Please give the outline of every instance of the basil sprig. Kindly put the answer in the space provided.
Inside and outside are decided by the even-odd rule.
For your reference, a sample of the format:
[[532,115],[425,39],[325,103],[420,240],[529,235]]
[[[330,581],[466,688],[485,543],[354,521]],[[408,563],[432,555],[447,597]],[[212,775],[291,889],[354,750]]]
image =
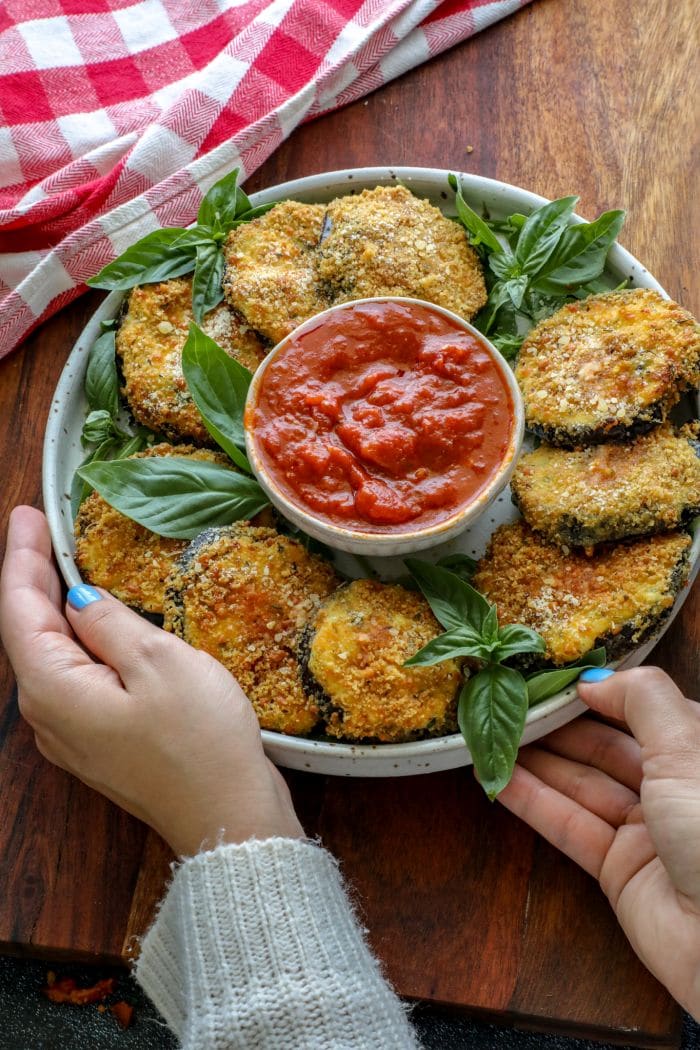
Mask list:
[[236,185],[240,169],[236,169],[211,187],[202,200],[195,225],[190,228],[166,228],[154,231],[139,240],[87,282],[91,287],[124,291],[139,285],[165,280],[194,272],[192,293],[193,313],[196,323],[201,324],[204,315],[220,303],[223,297],[222,284],[224,265],[222,246],[230,230],[263,214],[274,206],[274,202],[254,208],[246,194]]
[[120,430],[112,410],[119,398],[114,331],[105,332],[94,344],[86,376],[86,394],[91,411],[84,424],[83,439],[100,442],[77,471],[73,482],[75,514],[80,501],[93,489],[121,513],[161,536],[191,539],[204,529],[254,517],[269,501],[254,478],[246,454],[243,420],[246,398],[252,375],[193,323],[183,350],[182,365],[185,380],[207,430],[232,461],[231,468],[219,464],[175,456],[134,459],[126,458],[154,438],[144,427],[135,436]]
[[605,666],[607,657],[605,647],[599,647],[586,654],[579,660],[564,667],[541,671],[528,676],[527,683],[529,706],[533,706],[555,695],[577,680],[583,670],[589,668]]
[[255,480],[216,463],[172,456],[137,459],[125,459],[85,464],[79,468],[78,475],[87,482],[116,510],[161,536],[191,540],[205,528],[230,524],[234,521],[253,517],[268,504],[267,498]]
[[182,370],[189,390],[201,415],[206,428],[217,443],[240,469],[249,474],[251,470],[245,451],[245,435],[243,421],[246,398],[253,374],[237,361],[232,358],[196,325],[192,323],[182,354]]
[[[89,411],[82,428],[81,441],[83,447],[91,449],[80,467],[91,463],[127,457],[143,449],[154,440],[154,436],[146,427],[138,426],[133,429],[126,428],[119,419],[120,408],[119,385],[115,354],[115,321],[106,321],[101,324],[102,332],[91,348],[84,385]],[[82,503],[94,489],[77,471],[72,480],[70,496],[72,515],[74,519]]]
[[537,208],[528,217],[515,213],[500,221],[482,218],[466,203],[456,176],[450,173],[447,181],[456,194],[457,215],[484,266],[488,295],[487,303],[474,320],[474,324],[511,360],[515,356],[528,330],[567,302],[610,289],[602,278],[608,251],[623,225],[625,212],[618,210],[607,211],[592,222],[571,225],[571,217],[579,197],[564,197]]
[[432,666],[445,660],[469,657],[479,668],[462,687],[458,702],[458,723],[472,757],[477,775],[489,798],[493,800],[511,778],[529,706],[554,695],[577,678],[586,666],[602,666],[605,662],[605,649],[595,650],[571,667],[537,673],[526,680],[522,673],[504,662],[520,654],[545,653],[545,642],[537,632],[521,624],[499,626],[496,607],[462,578],[444,567],[408,558],[405,563],[445,631],[427,644],[406,661],[406,666]]

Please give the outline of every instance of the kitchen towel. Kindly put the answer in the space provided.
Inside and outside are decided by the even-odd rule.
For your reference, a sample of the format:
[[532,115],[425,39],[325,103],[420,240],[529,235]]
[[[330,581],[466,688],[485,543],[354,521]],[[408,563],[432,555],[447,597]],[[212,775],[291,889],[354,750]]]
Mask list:
[[0,4],[0,357],[8,353],[35,327],[85,290],[85,281],[142,236],[161,226],[185,226],[194,220],[203,193],[227,172],[239,166],[242,180],[257,168],[298,124],[357,99],[521,7],[525,0],[200,0],[7,0]]

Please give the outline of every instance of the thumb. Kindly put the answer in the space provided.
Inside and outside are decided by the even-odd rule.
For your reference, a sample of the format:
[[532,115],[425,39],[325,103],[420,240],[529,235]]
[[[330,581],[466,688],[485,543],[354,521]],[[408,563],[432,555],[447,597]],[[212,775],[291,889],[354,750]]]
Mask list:
[[613,674],[594,684],[579,680],[578,691],[585,703],[600,714],[626,723],[642,749],[644,760],[664,757],[670,767],[661,775],[681,776],[687,765],[687,772],[698,776],[698,753],[700,749],[700,709],[697,704],[686,699],[670,677],[658,667],[641,667]]
[[116,670],[127,691],[136,691],[146,680],[146,670],[151,683],[155,674],[171,675],[181,661],[191,665],[194,651],[185,643],[155,626],[100,588],[81,584],[70,589],[67,595],[66,616],[73,630],[84,646],[100,661]]

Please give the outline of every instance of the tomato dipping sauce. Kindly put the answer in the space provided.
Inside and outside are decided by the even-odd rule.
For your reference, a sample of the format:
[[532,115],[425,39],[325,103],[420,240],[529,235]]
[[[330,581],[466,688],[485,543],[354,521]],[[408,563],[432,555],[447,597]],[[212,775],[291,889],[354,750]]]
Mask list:
[[515,427],[515,410],[507,381],[483,341],[431,306],[410,302],[380,301],[345,305],[289,337],[262,373],[255,401],[246,408],[246,424],[262,464],[274,484],[289,501],[317,517],[344,528],[364,532],[405,532],[446,521],[484,490],[503,463]]

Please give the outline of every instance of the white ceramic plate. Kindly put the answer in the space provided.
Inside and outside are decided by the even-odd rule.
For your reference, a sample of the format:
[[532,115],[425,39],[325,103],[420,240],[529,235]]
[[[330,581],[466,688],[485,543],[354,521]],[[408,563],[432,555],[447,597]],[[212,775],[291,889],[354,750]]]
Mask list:
[[[112,292],[91,319],[70,354],[55,391],[46,428],[43,467],[43,498],[59,567],[69,587],[82,581],[75,564],[69,492],[72,477],[84,454],[79,438],[86,411],[83,383],[88,354],[100,331],[100,322],[116,316],[124,295]],[[398,776],[443,770],[471,764],[471,757],[460,734],[396,745],[356,745],[299,738],[263,730],[264,749],[277,765],[324,774],[371,777]],[[324,173],[275,186],[250,196],[254,205],[287,198],[322,203],[338,196],[400,181],[439,207],[452,198],[445,170],[401,167],[391,168],[380,167]],[[514,212],[527,212],[546,202],[543,197],[504,183],[467,174],[461,176],[463,190],[469,203],[479,211],[484,205],[494,218]],[[482,518],[458,538],[426,554],[431,558],[459,550],[479,558],[495,526],[518,517],[511,503],[509,490],[505,490]],[[529,711],[522,742],[530,743],[574,718],[584,710],[573,686]],[[664,289],[631,254],[616,244],[611,250],[607,264],[612,286],[627,278],[634,286],[652,288],[666,296]],[[619,666],[640,665],[676,615],[688,593],[689,583],[678,597],[670,617],[656,636],[631,654]],[[374,566],[388,579],[404,571],[399,559],[373,559]],[[691,583],[700,567],[700,530],[696,530],[691,553]],[[339,565],[352,573],[352,556],[339,556]],[[689,414],[700,415],[698,401],[688,399]]]

